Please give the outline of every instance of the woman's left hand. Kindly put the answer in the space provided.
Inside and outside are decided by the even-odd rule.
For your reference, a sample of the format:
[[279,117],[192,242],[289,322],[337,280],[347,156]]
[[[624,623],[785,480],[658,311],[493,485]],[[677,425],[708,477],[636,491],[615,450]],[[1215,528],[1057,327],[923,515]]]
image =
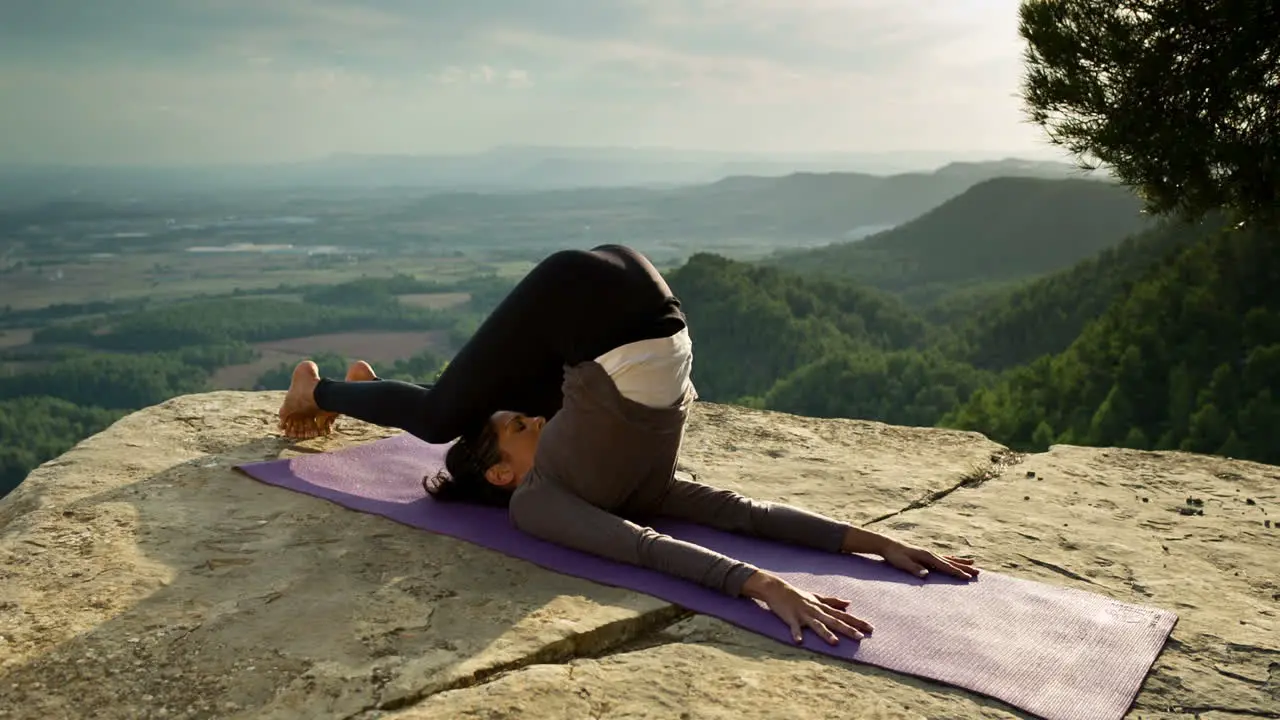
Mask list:
[[976,577],[980,571],[973,566],[973,560],[949,556],[940,556],[928,550],[893,540],[881,554],[888,564],[917,576],[924,577],[934,570],[967,580]]

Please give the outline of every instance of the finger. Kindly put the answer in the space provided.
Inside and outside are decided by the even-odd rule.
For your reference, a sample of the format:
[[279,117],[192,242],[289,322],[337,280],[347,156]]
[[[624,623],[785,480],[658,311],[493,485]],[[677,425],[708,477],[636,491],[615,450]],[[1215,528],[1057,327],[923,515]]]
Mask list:
[[802,629],[800,623],[794,618],[788,618],[786,621],[790,627],[793,641],[797,644],[802,643],[803,639]]
[[841,612],[840,619],[845,621],[846,624],[862,633],[869,634],[876,632],[876,626],[873,625],[855,615],[850,615],[849,612]]
[[945,558],[937,556],[933,556],[932,560],[937,561],[932,563],[935,568],[953,576],[966,580],[972,578],[976,573],[972,568],[962,564],[956,563],[949,557]]
[[964,568],[969,573],[971,577],[975,577],[982,571],[974,565],[974,560],[970,559],[948,556],[947,555],[947,560]]
[[964,579],[968,579],[970,576],[969,572],[961,566],[952,564],[947,560],[941,557],[931,554],[928,559],[928,564],[933,568],[949,575]]
[[849,606],[849,601],[833,597],[817,596],[818,600],[823,604],[837,609],[842,610]]
[[[861,640],[864,635],[858,628],[847,622],[840,616],[846,614],[837,611],[833,612],[825,612],[814,620],[822,625],[825,631],[830,634],[832,629],[847,637],[856,640]],[[832,634],[828,644],[835,644],[839,640]]]
[[863,633],[868,634],[873,632],[874,628],[870,623],[844,611],[831,611],[830,613],[851,627]]
[[911,557],[905,555],[897,565],[901,569],[914,575],[919,577],[923,577],[927,576],[928,572],[927,568]]
[[841,623],[832,619],[821,618],[816,616],[812,616],[807,619],[806,623],[819,637],[830,645],[838,645],[839,639],[827,626],[823,621],[830,622],[839,628]]

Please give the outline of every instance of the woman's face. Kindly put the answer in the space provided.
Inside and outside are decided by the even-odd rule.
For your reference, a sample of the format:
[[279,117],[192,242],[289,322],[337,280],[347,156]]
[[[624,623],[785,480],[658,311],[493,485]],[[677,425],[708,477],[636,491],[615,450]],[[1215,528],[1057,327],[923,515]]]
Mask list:
[[491,419],[498,437],[498,446],[503,458],[503,463],[509,466],[512,486],[518,485],[532,467],[539,439],[546,420],[541,417],[530,417],[510,411],[501,411],[494,414]]

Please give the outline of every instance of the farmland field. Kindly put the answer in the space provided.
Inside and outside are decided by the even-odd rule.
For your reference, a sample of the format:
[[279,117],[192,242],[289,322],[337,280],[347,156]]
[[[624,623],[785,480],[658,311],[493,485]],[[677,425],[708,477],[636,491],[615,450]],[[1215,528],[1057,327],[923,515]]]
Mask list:
[[[180,252],[161,252],[145,255],[117,255],[102,257],[68,257],[46,267],[4,273],[4,304],[18,310],[43,307],[55,303],[71,303],[146,297],[156,301],[172,301],[200,294],[224,294],[234,290],[261,291],[285,285],[335,284],[365,277],[383,277],[406,273],[422,279],[448,283],[474,276],[480,263],[464,258],[411,257],[370,254],[352,257],[351,261],[328,261],[322,265],[305,256],[244,254],[195,254]],[[512,262],[495,266],[498,275],[517,275],[528,263]]]
[[30,329],[4,329],[0,331],[0,349],[22,346],[30,343],[34,331]]
[[218,390],[253,389],[254,382],[264,373],[283,363],[292,364],[320,352],[329,352],[353,359],[365,359],[376,367],[410,357],[428,348],[443,354],[448,354],[448,334],[441,331],[417,331],[413,332],[353,332],[316,335],[298,338],[257,343],[252,346],[262,354],[255,362],[221,368],[215,372],[210,380],[210,385]]
[[411,294],[400,296],[400,301],[406,305],[434,309],[443,309],[460,305],[467,302],[471,299],[470,293],[458,292],[454,293],[433,293]]

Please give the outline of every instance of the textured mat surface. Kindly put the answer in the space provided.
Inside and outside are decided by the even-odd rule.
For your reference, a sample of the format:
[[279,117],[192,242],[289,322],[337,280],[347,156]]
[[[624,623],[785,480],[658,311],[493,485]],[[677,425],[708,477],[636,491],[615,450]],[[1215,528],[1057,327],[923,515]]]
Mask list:
[[[946,683],[986,695],[1050,720],[1121,718],[1125,714],[1177,618],[1169,611],[1119,602],[1097,594],[1014,578],[985,570],[977,581],[967,582],[944,578],[917,579],[870,558],[826,553],[743,537],[685,523],[661,522],[654,528],[774,572],[803,589],[852,601],[851,611],[875,625],[875,633],[860,643],[844,640],[834,649],[806,632],[805,647],[813,651]],[[422,491],[421,478],[441,467],[446,446],[433,446],[403,435],[334,452],[239,466],[240,470],[260,481],[335,502],[350,509],[380,515],[411,526],[461,539],[559,572],[646,593],[791,645],[785,625],[750,599],[730,598],[688,582],[543,542],[514,529],[501,509],[434,502]]]

